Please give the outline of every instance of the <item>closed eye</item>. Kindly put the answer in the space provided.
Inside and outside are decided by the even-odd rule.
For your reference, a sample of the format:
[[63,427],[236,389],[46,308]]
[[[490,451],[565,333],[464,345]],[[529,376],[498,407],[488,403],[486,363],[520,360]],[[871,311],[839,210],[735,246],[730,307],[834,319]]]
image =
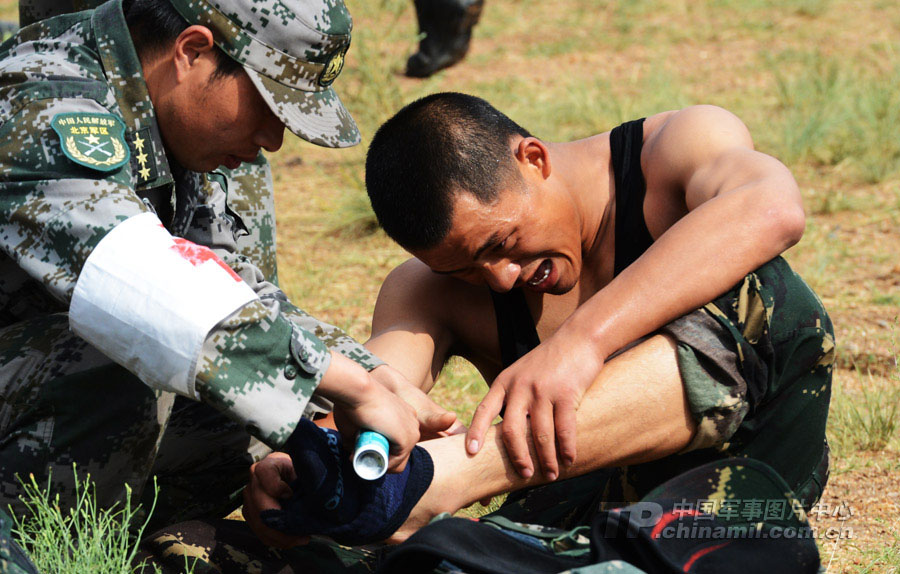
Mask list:
[[515,230],[509,234],[503,240],[497,243],[492,251],[498,251],[512,248],[515,244],[514,237]]

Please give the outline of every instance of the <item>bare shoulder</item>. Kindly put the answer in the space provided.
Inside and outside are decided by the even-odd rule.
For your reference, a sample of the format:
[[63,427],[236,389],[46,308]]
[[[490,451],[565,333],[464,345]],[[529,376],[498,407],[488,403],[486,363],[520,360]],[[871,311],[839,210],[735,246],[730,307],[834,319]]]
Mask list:
[[720,107],[709,105],[698,105],[675,111],[666,112],[649,117],[645,125],[642,165],[649,186],[680,193],[697,172],[720,163],[725,158],[754,153],[754,145],[750,132],[742,121],[734,114]]
[[412,258],[393,269],[385,279],[381,286],[377,300],[373,320],[373,329],[376,333],[380,328],[391,328],[399,322],[433,322],[438,319],[436,309],[432,302],[437,290],[444,288],[428,267],[416,259]]
[[675,111],[666,112],[649,117],[645,126],[645,148],[650,160],[668,163],[669,167],[695,162],[733,148],[753,149],[753,141],[750,133],[743,121],[731,112],[721,107],[710,105],[698,105]]
[[403,315],[411,318],[428,318],[434,320],[441,320],[445,318],[447,305],[453,303],[463,303],[473,293],[468,292],[476,288],[451,277],[433,273],[429,267],[416,258],[412,258],[393,269],[384,280],[379,293],[377,307],[394,315]]

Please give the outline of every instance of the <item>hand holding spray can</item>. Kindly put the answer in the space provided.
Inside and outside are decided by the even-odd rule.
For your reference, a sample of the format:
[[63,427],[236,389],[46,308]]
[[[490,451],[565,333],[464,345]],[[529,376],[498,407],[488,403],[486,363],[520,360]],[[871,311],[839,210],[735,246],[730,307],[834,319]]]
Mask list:
[[375,480],[383,476],[387,472],[389,444],[386,438],[381,434],[374,431],[364,430],[358,433],[352,461],[353,467],[357,475],[366,480]]

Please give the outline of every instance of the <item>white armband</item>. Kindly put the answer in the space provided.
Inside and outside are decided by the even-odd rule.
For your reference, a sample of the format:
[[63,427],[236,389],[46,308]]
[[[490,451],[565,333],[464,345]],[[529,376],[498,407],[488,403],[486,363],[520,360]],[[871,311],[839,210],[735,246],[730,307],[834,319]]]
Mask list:
[[257,297],[250,287],[208,248],[171,235],[153,213],[142,213],[126,220],[111,230],[90,254],[77,281],[69,310],[70,327],[77,334],[117,363],[125,367],[152,388],[171,391],[197,399],[195,380],[198,359],[204,341],[212,328],[240,308]]

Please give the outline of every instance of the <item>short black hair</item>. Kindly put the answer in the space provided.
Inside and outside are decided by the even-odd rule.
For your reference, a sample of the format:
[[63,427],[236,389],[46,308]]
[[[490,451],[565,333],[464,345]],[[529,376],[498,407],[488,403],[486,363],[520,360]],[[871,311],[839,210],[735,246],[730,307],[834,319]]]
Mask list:
[[510,138],[516,134],[526,137],[532,135],[482,98],[459,93],[436,93],[410,103],[379,128],[369,148],[366,160],[366,186],[373,209],[380,225],[392,239],[408,250],[430,249],[440,243],[449,232],[452,220],[453,194],[464,191],[473,195],[482,203],[489,204],[497,199],[502,185],[512,181],[521,180],[510,145]]
[[[151,54],[167,47],[190,25],[178,12],[168,0],[125,0],[122,5],[128,27],[135,47],[139,54]],[[209,81],[236,74],[242,69],[242,65],[216,46],[215,51],[217,67]]]

